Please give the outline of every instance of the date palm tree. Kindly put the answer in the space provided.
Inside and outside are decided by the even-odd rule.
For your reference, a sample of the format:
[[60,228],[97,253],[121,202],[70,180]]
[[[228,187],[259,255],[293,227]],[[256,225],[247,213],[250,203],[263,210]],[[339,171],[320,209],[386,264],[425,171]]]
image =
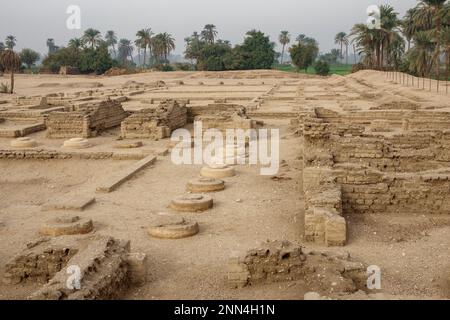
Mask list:
[[288,31],[281,31],[280,35],[279,36],[279,41],[281,45],[282,43],[282,49],[281,60],[281,64],[283,64],[283,62],[285,50],[286,45],[288,45],[289,44],[291,39],[290,40],[290,35]]
[[214,24],[207,24],[206,26],[205,24],[204,30],[201,32],[202,40],[209,43],[214,44],[216,38],[218,34],[216,27]]
[[143,65],[145,68],[146,62],[147,48],[150,48],[151,51],[151,44],[153,33],[150,28],[145,28],[147,29],[142,29],[138,31],[136,35],[138,38],[140,44],[144,51],[143,60]]
[[432,28],[431,30],[432,34],[433,40],[436,44],[435,49],[433,56],[434,64],[436,69],[435,74],[436,72],[438,90],[439,90],[440,68],[440,59],[442,40],[441,32],[442,28],[442,23],[444,16],[446,13],[446,5],[447,0],[421,0],[417,7],[414,17],[418,24],[425,24],[431,22]]
[[415,21],[414,17],[416,10],[417,9],[413,8],[407,11],[404,17],[401,22],[401,29],[403,34],[407,41],[408,47],[407,45],[407,50],[409,51],[411,47],[411,42],[415,33],[418,31],[418,27]]
[[419,76],[424,77],[430,73],[433,64],[432,55],[434,48],[434,44],[431,38],[429,33],[425,31],[420,31],[415,34],[414,39],[415,46],[410,50],[410,69]]
[[12,35],[8,35],[5,40],[5,44],[7,48],[12,49],[16,46],[17,41],[16,37]]
[[155,36],[153,40],[153,51],[156,58],[159,62],[168,63],[168,58],[170,54],[175,48],[175,41],[171,35],[167,33],[160,33]]
[[143,47],[143,45],[141,39],[136,39],[134,42],[135,47],[137,48],[138,56],[138,66],[142,65],[141,64],[141,50]]
[[11,84],[10,93],[13,94],[14,90],[14,72],[18,70],[20,68],[21,64],[20,58],[13,50],[8,48],[8,49],[3,50],[0,57],[0,61],[4,68],[11,73]]
[[307,38],[305,34],[301,34],[297,36],[296,41],[300,44],[304,44],[305,39]]
[[[442,29],[442,35],[443,51],[445,55],[446,74],[445,77],[446,81],[448,81],[450,74],[450,26],[446,26],[446,27]],[[448,92],[448,84],[446,87],[446,91]]]
[[118,46],[119,59],[121,59],[123,65],[126,65],[126,61],[128,57],[130,57],[132,62],[133,60],[132,56],[133,50],[133,48],[131,44],[131,41],[127,39],[120,39]]
[[102,39],[101,40],[101,35],[100,31],[96,30],[92,28],[86,29],[83,35],[82,38],[83,43],[86,44],[90,45],[93,50],[97,45],[99,45]]
[[83,41],[79,38],[73,38],[69,40],[68,45],[69,47],[78,51],[82,48],[83,44]]
[[105,37],[106,43],[108,47],[112,47],[113,53],[114,53],[114,57],[117,58],[117,54],[116,51],[115,46],[118,42],[118,39],[116,33],[112,30],[110,30],[106,32]]
[[368,67],[374,67],[376,58],[375,55],[375,48],[376,44],[374,41],[374,34],[373,30],[369,29],[366,24],[359,23],[354,25],[351,31],[350,35],[352,38],[352,42],[355,46],[356,51],[359,55],[363,55],[363,63]]
[[[343,51],[343,47],[345,46],[348,48],[349,40],[348,42],[347,34],[344,32],[339,32],[335,37],[335,44],[340,45],[340,58],[342,59],[344,58]],[[346,60],[348,63],[348,58]],[[348,49],[347,50],[348,53]]]

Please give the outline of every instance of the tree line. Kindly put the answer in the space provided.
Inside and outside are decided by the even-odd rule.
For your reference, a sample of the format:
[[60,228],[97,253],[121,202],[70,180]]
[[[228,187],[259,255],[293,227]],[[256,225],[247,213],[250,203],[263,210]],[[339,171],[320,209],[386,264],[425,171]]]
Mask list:
[[445,67],[445,79],[449,78],[450,64],[450,3],[446,0],[420,0],[417,5],[406,12],[405,16],[401,18],[392,6],[383,4],[379,7],[381,15],[381,28],[373,29],[363,23],[355,24],[345,41],[353,44],[362,59],[360,67],[383,70],[396,70],[423,77],[433,77],[440,80],[442,76],[442,67]]

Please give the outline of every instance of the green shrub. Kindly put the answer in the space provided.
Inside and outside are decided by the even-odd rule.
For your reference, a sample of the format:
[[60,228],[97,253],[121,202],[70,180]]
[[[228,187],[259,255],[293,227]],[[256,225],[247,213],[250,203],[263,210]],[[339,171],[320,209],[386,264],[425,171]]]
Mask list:
[[176,70],[185,71],[189,71],[193,70],[193,66],[191,64],[187,63],[177,63],[175,64]]
[[320,60],[316,62],[314,68],[315,66],[316,74],[323,76],[325,76],[329,75],[330,69],[330,67],[328,63],[324,61]]
[[158,71],[165,72],[171,72],[176,70],[170,65],[168,64],[157,64],[152,67],[152,68]]

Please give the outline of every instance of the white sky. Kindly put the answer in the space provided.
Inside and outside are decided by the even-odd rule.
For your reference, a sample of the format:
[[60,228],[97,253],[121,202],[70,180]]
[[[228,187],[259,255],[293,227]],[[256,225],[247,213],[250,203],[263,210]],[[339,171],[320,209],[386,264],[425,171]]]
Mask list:
[[[272,41],[277,41],[280,30],[289,30],[294,39],[301,32],[318,40],[322,53],[335,47],[333,38],[337,32],[343,31],[348,33],[353,24],[367,21],[366,10],[368,6],[389,3],[403,16],[407,9],[415,5],[418,0],[393,0],[389,1],[369,0],[195,0],[46,0],[15,0],[13,1],[2,1],[0,8],[0,42],[9,34],[15,35],[18,41],[17,49],[28,47],[43,53],[47,53],[46,38],[54,38],[57,45],[66,45],[70,38],[82,36],[82,30],[92,27],[104,33],[111,29],[117,32],[119,37],[134,40],[136,31],[143,28],[151,28],[155,32],[169,32],[175,37],[177,47],[175,53],[182,54],[184,50],[184,38],[196,30],[200,32],[205,24],[211,23],[216,25],[221,39],[230,40],[233,44],[242,42],[245,32],[255,28],[270,35]],[[81,30],[70,30],[65,27],[68,16],[65,11],[69,5],[78,5],[81,9]]]

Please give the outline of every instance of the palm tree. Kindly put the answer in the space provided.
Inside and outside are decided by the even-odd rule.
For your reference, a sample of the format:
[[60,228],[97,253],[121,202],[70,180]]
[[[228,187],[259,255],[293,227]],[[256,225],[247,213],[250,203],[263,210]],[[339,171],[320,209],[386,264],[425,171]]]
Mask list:
[[140,67],[141,63],[141,50],[143,46],[141,40],[142,39],[136,39],[134,42],[135,45],[137,49],[138,53],[138,64]]
[[117,55],[115,47],[118,41],[118,39],[115,32],[111,30],[110,30],[106,32],[105,37],[106,43],[108,47],[112,47],[115,59],[116,57],[117,59]]
[[205,25],[204,29],[201,33],[202,37],[203,40],[214,45],[215,39],[218,33],[216,29],[216,26],[212,24],[209,24]]
[[382,28],[379,30],[377,30],[379,37],[381,49],[380,52],[381,56],[380,59],[381,65],[378,67],[383,67],[386,61],[388,65],[393,66],[393,62],[391,58],[393,57],[392,53],[394,40],[396,46],[396,50],[402,49],[404,52],[404,41],[399,34],[401,30],[401,22],[398,17],[398,14],[391,5],[380,5],[381,19],[382,19],[381,24]]
[[352,43],[354,43],[356,50],[359,55],[363,54],[363,63],[367,66],[372,68],[375,64],[375,49],[374,34],[373,30],[368,28],[366,24],[359,23],[359,24],[354,25],[350,34],[352,38]]
[[151,51],[151,44],[153,33],[150,28],[145,28],[147,29],[142,29],[138,31],[136,35],[138,38],[141,48],[145,49],[144,50],[143,62],[144,68],[146,64],[146,59],[147,47],[149,47]]
[[84,44],[89,44],[93,50],[101,41],[101,35],[100,31],[96,30],[92,28],[86,29],[82,37],[82,40]]
[[175,42],[173,38],[170,34],[166,33],[161,33],[156,35],[153,39],[153,51],[156,58],[159,62],[168,63],[168,58],[170,54],[175,48]]
[[431,70],[433,62],[431,58],[434,48],[434,44],[428,32],[424,31],[420,31],[415,34],[414,39],[415,46],[410,50],[410,59],[411,63],[410,68],[413,72],[419,76],[425,77]]
[[297,36],[296,41],[301,44],[304,43],[305,39],[307,38],[305,34],[301,34]]
[[417,7],[416,6],[417,11],[415,13],[414,17],[418,24],[425,24],[431,22],[432,28],[433,40],[436,44],[435,49],[433,56],[434,64],[435,64],[438,90],[439,90],[440,68],[440,60],[441,46],[442,36],[441,38],[442,23],[444,16],[446,13],[446,9],[445,5],[448,0],[421,0]]
[[11,84],[10,93],[13,94],[14,90],[14,72],[18,70],[20,68],[21,64],[20,57],[11,49],[5,49],[7,50],[3,50],[0,57],[0,61],[3,66],[6,70],[11,72]]
[[200,41],[200,36],[196,30],[195,33],[194,31],[191,37],[193,39],[198,41],[199,39]]
[[[445,55],[446,74],[445,78],[447,82],[448,81],[450,74],[450,26],[448,26],[442,29],[442,35],[443,51]],[[446,91],[448,92],[448,84],[446,87]]]
[[[343,58],[343,47],[344,45],[348,48],[349,41],[348,43],[348,41],[347,34],[344,32],[339,32],[335,37],[335,44],[341,45],[340,46],[340,56],[342,60]],[[347,54],[349,50],[347,48]],[[348,58],[347,59],[346,60],[348,63]],[[346,55],[348,57],[348,54]]]
[[126,65],[126,61],[128,57],[131,57],[131,61],[133,61],[132,55],[133,49],[132,44],[131,46],[131,41],[127,39],[120,39],[118,46],[119,57],[122,61],[122,65]]
[[364,62],[366,65],[380,69],[384,67],[386,61],[388,65],[392,65],[392,42],[396,40],[396,51],[400,50],[402,47],[402,38],[398,35],[400,23],[398,16],[393,7],[389,5],[380,5],[381,19],[381,29],[370,29],[364,24],[356,24],[352,29],[350,36],[353,37],[352,42],[356,44],[359,54],[364,53]]
[[281,31],[281,32],[279,36],[279,41],[282,45],[281,63],[282,64],[283,64],[283,60],[285,51],[286,44],[287,46],[290,42],[290,35],[288,31]]
[[414,17],[416,10],[417,9],[413,8],[407,11],[402,21],[401,22],[401,28],[402,32],[406,39],[408,44],[408,51],[410,50],[411,46],[411,42],[415,33],[419,30],[416,23]]
[[175,50],[175,40],[171,35],[167,33],[163,33],[164,44],[165,52],[165,60],[168,61],[168,57],[173,50]]
[[14,48],[17,42],[17,40],[14,35],[10,35],[6,37],[5,43],[7,47],[7,48],[12,49]]
[[76,49],[74,50],[78,51],[82,48],[83,44],[83,41],[79,38],[73,38],[69,40],[68,45],[71,48]]

